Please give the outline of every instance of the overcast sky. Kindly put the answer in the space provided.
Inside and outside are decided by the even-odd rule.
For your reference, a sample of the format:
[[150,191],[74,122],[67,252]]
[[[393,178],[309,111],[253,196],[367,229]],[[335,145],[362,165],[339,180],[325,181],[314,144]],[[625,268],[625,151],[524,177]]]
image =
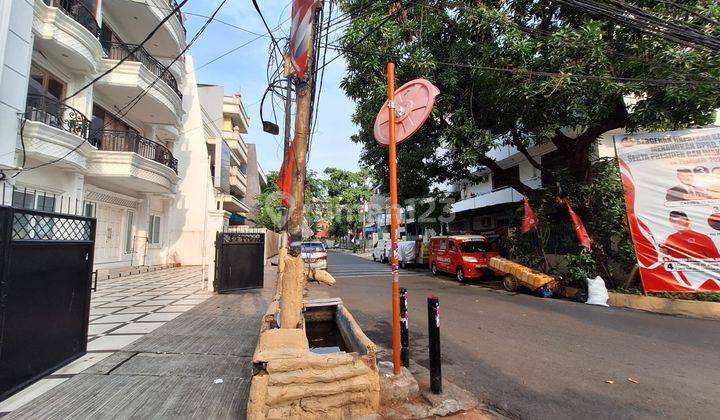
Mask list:
[[[278,170],[282,162],[283,123],[282,106],[278,101],[278,123],[282,129],[280,135],[274,136],[263,132],[259,112],[259,102],[267,85],[266,71],[270,38],[261,37],[227,56],[198,70],[198,83],[224,85],[226,94],[241,93],[243,102],[251,120],[249,133],[244,137],[246,142],[257,144],[260,163],[266,172]],[[350,119],[355,106],[345,95],[339,85],[345,70],[345,61],[341,58],[331,63],[326,69],[322,93],[319,102],[319,115],[308,167],[320,173],[327,167],[356,170],[361,147],[350,141],[350,136],[358,131]],[[252,40],[258,36],[214,20],[192,47],[190,51],[198,68],[228,51]],[[267,33],[250,0],[229,0],[217,15],[217,19],[259,34]],[[277,27],[281,22],[286,21],[274,33],[277,37],[288,36],[291,9],[290,0],[258,0],[260,7],[271,28]],[[208,19],[193,14],[209,16],[221,0],[190,0],[184,8],[189,40]],[[264,114],[266,119],[272,120],[272,110],[267,99]],[[327,51],[328,60],[336,55],[336,51]]]

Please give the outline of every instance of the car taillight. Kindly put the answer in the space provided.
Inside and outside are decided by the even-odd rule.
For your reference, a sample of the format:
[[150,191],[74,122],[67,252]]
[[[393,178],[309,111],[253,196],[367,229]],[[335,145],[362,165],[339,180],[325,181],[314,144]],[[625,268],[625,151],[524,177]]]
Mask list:
[[327,260],[327,256],[320,256],[322,257],[318,257],[317,260]]

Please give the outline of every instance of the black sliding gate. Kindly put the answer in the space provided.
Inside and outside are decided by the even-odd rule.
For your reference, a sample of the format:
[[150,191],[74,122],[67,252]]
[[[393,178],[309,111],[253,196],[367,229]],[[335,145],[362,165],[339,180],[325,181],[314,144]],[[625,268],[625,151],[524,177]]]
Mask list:
[[218,232],[216,239],[215,283],[214,288],[219,293],[223,293],[252,288],[263,288],[265,255],[265,234],[252,232]]
[[6,207],[0,207],[0,309],[0,400],[48,373],[86,353],[96,219],[90,218]]

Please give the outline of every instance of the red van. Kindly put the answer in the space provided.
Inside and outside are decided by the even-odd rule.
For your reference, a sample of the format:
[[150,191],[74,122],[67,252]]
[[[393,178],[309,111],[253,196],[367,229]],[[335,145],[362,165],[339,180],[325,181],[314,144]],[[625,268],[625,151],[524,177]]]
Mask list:
[[491,243],[482,235],[453,235],[451,236],[439,236],[430,238],[429,266],[433,275],[443,272],[455,274],[458,281],[462,282],[466,279],[474,279],[482,277],[493,273],[488,267],[489,259],[500,254],[491,249]]

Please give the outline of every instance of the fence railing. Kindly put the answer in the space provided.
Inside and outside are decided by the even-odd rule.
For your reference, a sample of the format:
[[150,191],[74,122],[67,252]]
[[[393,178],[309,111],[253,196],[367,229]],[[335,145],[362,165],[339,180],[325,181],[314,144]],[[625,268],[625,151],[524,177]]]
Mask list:
[[83,26],[97,38],[100,38],[100,28],[93,12],[80,0],[45,0],[45,3],[49,6],[58,8]]
[[[188,32],[187,31],[184,25],[184,23],[181,11],[178,9],[179,10],[175,13],[177,18],[180,23],[184,33]],[[175,10],[178,6],[176,0],[169,0],[169,4],[171,9]]]
[[162,164],[172,169],[176,174],[178,169],[178,161],[166,147],[158,143],[143,137],[136,132],[132,131],[110,130],[102,130],[100,131],[94,131],[91,135],[89,141],[100,150],[111,151],[132,152],[144,157]]
[[140,47],[137,51],[132,52],[138,45],[116,42],[103,41],[102,45],[109,59],[116,60],[121,60],[127,57],[128,61],[138,62],[142,63],[145,67],[171,87],[176,94],[182,99],[182,96],[176,79],[167,67],[150,54],[144,47]]
[[90,121],[81,112],[74,108],[64,104],[57,100],[43,95],[27,95],[25,118],[29,120],[40,122],[76,135],[86,140],[89,136]]

